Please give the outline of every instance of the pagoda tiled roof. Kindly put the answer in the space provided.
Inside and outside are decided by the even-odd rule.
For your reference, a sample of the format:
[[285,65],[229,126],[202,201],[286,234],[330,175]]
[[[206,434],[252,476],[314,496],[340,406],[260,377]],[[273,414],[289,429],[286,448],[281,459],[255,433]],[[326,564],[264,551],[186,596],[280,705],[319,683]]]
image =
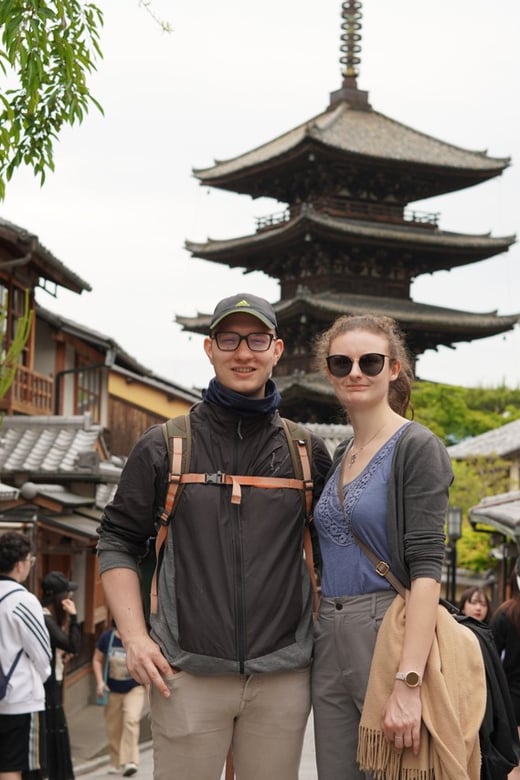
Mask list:
[[[361,314],[369,312],[388,316],[394,318],[409,330],[423,332],[426,326],[447,334],[449,342],[465,341],[469,338],[483,338],[505,332],[520,322],[520,313],[508,315],[499,315],[494,311],[482,313],[474,313],[426,304],[398,298],[325,292],[320,294],[308,294],[273,304],[281,330],[285,322],[292,322],[295,317],[305,313],[318,322],[330,322],[342,314]],[[212,315],[200,313],[194,317],[177,316],[176,321],[187,331],[207,334]]]
[[307,141],[318,143],[334,151],[374,161],[389,161],[405,164],[410,171],[410,166],[427,166],[475,173],[476,181],[494,177],[509,165],[510,159],[489,157],[485,151],[471,151],[443,141],[405,125],[374,110],[368,105],[364,110],[352,109],[346,101],[342,101],[333,108],[319,114],[272,140],[241,155],[225,160],[216,160],[214,165],[206,168],[194,169],[194,173],[203,183],[207,184],[233,177],[248,170],[272,163],[277,159],[293,153],[299,146]]
[[257,270],[264,270],[264,265],[271,265],[273,246],[285,244],[310,228],[338,239],[356,240],[381,246],[402,246],[408,253],[415,248],[434,256],[439,255],[438,268],[448,268],[473,262],[504,252],[515,242],[515,236],[494,237],[489,234],[472,235],[414,226],[410,224],[392,224],[331,216],[305,205],[297,217],[280,223],[275,227],[245,236],[219,240],[209,238],[206,242],[185,241],[186,249],[196,256],[234,266],[253,267]]

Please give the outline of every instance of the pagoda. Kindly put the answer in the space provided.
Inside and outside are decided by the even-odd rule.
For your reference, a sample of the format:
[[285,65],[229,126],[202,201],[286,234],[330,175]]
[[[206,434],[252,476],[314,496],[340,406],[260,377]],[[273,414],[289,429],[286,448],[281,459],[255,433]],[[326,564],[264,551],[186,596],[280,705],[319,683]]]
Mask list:
[[[489,337],[508,331],[520,321],[520,315],[498,316],[495,311],[480,314],[417,303],[410,298],[411,282],[420,275],[475,263],[508,250],[515,236],[468,235],[440,230],[438,214],[426,214],[409,208],[410,203],[479,184],[501,174],[509,164],[509,158],[493,158],[482,152],[464,150],[412,129],[372,109],[366,92],[357,88],[361,31],[361,1],[342,2],[341,62],[343,79],[341,88],[332,93],[326,111],[257,148],[229,160],[216,162],[212,167],[193,170],[201,184],[258,197],[271,197],[284,204],[280,213],[258,219],[254,234],[236,238],[185,243],[193,257],[267,274],[280,282],[280,300],[274,304],[286,353],[276,369],[276,382],[282,394],[282,413],[297,420],[327,423],[341,420],[336,401],[325,377],[313,371],[311,337],[328,327],[340,314],[377,313],[391,316],[401,324],[413,360],[426,350]],[[202,313],[194,317],[175,317],[186,331],[207,333],[210,315]]]

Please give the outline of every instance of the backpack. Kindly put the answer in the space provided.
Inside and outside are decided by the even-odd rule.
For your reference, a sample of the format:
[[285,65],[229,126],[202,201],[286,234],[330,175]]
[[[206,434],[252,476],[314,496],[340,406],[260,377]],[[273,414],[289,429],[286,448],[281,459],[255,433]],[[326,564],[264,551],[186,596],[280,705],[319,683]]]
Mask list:
[[[24,650],[21,648],[16,655],[8,671],[4,672],[0,662],[0,700],[4,699],[6,695],[9,681]],[[13,593],[24,590],[21,588],[17,588],[5,594],[0,600],[0,604],[6,598]]]
[[318,590],[314,566],[314,560],[310,530],[313,483],[311,476],[310,456],[312,451],[310,431],[288,419],[281,418],[286,436],[295,476],[294,478],[284,478],[244,475],[231,475],[218,472],[211,474],[187,472],[191,455],[191,432],[190,417],[189,413],[168,420],[162,424],[163,435],[168,452],[169,468],[168,487],[164,507],[159,519],[156,537],[149,539],[147,554],[140,560],[141,589],[146,620],[157,611],[157,580],[163,552],[170,524],[185,484],[190,483],[232,485],[231,502],[239,505],[241,501],[241,485],[247,485],[266,489],[283,487],[301,491],[303,505],[306,521],[303,540],[305,559],[316,599]]
[[481,771],[480,780],[507,780],[508,775],[518,764],[520,757],[520,747],[515,712],[510,696],[508,684],[489,624],[461,614],[456,614],[455,619],[474,633],[479,641],[484,663],[486,678],[486,709],[479,733],[481,752]]

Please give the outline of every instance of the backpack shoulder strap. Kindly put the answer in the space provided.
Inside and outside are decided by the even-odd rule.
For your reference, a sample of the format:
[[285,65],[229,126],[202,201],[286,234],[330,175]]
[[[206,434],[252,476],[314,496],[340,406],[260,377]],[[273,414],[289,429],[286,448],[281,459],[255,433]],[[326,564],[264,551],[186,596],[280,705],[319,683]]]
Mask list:
[[312,500],[312,493],[313,487],[311,467],[312,445],[312,440],[310,431],[296,422],[282,417],[281,419],[285,432],[296,478],[303,480],[304,484],[304,489],[303,496],[304,500],[305,514],[308,522],[311,522]]
[[191,455],[191,426],[189,413],[167,420],[162,426],[162,431],[168,454],[168,484],[164,507],[159,519],[159,524],[155,542],[155,567],[152,577],[150,588],[150,612],[154,615],[157,611],[157,579],[162,549],[166,541],[169,525],[182,491],[181,476],[187,469]]
[[312,518],[313,485],[311,468],[312,446],[312,439],[310,431],[303,426],[287,418],[281,418],[285,431],[296,478],[302,479],[304,484],[303,498],[306,521],[303,540],[305,560],[313,589],[313,611],[316,615],[319,605],[319,588],[314,563],[314,558],[310,525]]
[[180,482],[180,476],[187,471],[191,456],[191,425],[189,413],[168,420],[162,424],[163,435],[168,453],[169,472],[168,481],[168,487],[165,505],[161,518],[161,523],[168,524],[174,509],[176,499],[182,489]]

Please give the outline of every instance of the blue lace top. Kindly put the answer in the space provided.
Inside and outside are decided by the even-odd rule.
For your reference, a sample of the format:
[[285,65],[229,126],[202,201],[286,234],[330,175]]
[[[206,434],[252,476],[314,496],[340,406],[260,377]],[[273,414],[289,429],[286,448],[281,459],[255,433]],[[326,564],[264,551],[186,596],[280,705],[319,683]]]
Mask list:
[[338,484],[341,468],[340,462],[326,484],[314,512],[314,521],[319,537],[322,561],[322,576],[321,583],[322,595],[326,597],[354,596],[392,588],[387,580],[376,573],[373,565],[359,547],[352,535],[352,529],[380,558],[389,562],[390,556],[386,530],[388,482],[392,469],[393,454],[398,439],[409,423],[405,423],[377,452],[360,474],[344,487],[344,512],[339,503]]

